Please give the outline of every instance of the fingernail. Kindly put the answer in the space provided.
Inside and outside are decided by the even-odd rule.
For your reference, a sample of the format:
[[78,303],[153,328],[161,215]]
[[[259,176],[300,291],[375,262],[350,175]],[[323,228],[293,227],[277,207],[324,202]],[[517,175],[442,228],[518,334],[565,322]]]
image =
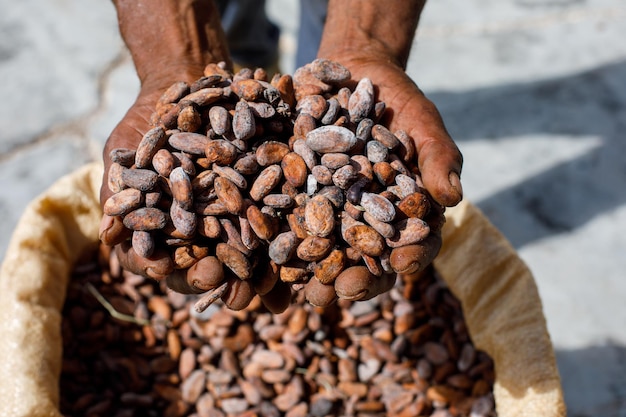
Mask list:
[[449,182],[451,186],[458,194],[458,195],[460,199],[463,195],[463,191],[460,179],[459,174],[453,171],[451,171],[449,175]]

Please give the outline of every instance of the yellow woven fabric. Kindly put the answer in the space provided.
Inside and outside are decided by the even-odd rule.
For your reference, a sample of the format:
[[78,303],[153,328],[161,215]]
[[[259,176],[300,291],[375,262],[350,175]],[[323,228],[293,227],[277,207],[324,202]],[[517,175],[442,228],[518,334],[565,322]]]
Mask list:
[[[98,231],[101,214],[98,198],[102,175],[102,164],[93,163],[61,179],[28,206],[14,232],[0,271],[0,350],[0,417],[60,417],[58,383],[62,358],[61,315],[68,280],[73,265],[83,256],[93,254],[98,244]],[[540,299],[531,273],[505,239],[474,206],[466,202],[447,211],[447,222],[443,229],[444,245],[434,265],[454,294],[461,300],[470,333],[477,347],[489,353],[495,361],[496,381],[494,392],[499,417],[527,416],[557,417],[566,416],[554,353],[546,327]]]

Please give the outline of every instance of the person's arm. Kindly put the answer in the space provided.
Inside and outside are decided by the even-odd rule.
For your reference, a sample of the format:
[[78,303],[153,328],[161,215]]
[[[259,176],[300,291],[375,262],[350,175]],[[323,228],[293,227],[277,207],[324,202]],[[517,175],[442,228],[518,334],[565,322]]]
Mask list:
[[[110,135],[103,150],[104,176],[100,196],[102,205],[112,194],[107,185],[108,171],[111,164],[109,154],[112,149],[119,148],[136,149],[143,136],[151,127],[150,118],[162,93],[176,81],[186,81],[191,83],[203,76],[206,64],[224,61],[230,66],[230,58],[218,11],[213,0],[113,0],[118,18],[120,33],[131,54],[141,85],[137,99]],[[132,272],[158,279],[166,279],[173,271],[172,259],[162,250],[158,250],[148,259],[138,256],[122,237],[119,219],[103,216],[100,233],[110,242],[120,242],[115,245],[121,264]]]
[[379,100],[384,101],[389,109],[389,121],[391,129],[403,129],[411,135],[416,143],[419,155],[418,163],[425,186],[438,202],[445,206],[455,206],[462,198],[460,179],[462,156],[447,132],[438,111],[432,102],[426,98],[416,85],[404,72],[425,0],[330,0],[325,27],[317,57],[335,60],[349,68],[354,79],[369,77],[378,88]]

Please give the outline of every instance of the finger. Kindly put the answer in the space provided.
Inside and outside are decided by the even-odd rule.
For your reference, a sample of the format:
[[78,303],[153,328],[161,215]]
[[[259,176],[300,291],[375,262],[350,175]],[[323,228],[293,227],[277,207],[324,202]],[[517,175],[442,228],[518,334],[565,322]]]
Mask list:
[[318,307],[326,307],[334,303],[337,299],[337,294],[334,285],[330,284],[324,284],[315,277],[312,277],[305,286],[304,291],[306,300],[312,305]]
[[285,311],[291,303],[292,295],[290,285],[284,282],[285,281],[278,280],[272,290],[260,297],[264,306],[273,314],[279,314]]
[[371,273],[367,267],[363,266],[353,266],[342,271],[335,280],[334,286],[337,296],[341,299],[352,301],[358,301],[367,300],[387,291],[392,288],[395,282],[395,274],[384,274],[380,277]]
[[132,234],[132,231],[124,226],[122,220],[119,216],[113,216],[103,215],[100,225],[99,232],[99,238],[105,245],[113,247],[130,238]]
[[399,274],[410,274],[421,271],[429,265],[434,259],[440,250],[442,242],[440,234],[435,233],[431,233],[428,237],[418,244],[409,245],[393,249],[390,255],[390,264],[394,271]]
[[256,294],[249,280],[243,280],[237,277],[230,277],[228,283],[228,285],[225,292],[222,297],[222,300],[229,309],[236,311],[242,310],[248,306]]
[[223,265],[216,256],[206,256],[197,262],[187,270],[186,277],[186,283],[191,287],[202,292],[210,290],[219,286],[224,281],[225,275]]
[[461,201],[463,194],[460,178],[463,160],[461,152],[447,132],[440,115],[432,102],[424,98],[424,102],[414,136],[418,157],[418,164],[425,187],[437,202],[445,206],[454,206]]
[[166,251],[162,249],[157,249],[148,259],[136,254],[129,241],[125,241],[116,246],[116,253],[122,266],[133,273],[158,280],[166,279],[174,270],[174,265],[173,261]]

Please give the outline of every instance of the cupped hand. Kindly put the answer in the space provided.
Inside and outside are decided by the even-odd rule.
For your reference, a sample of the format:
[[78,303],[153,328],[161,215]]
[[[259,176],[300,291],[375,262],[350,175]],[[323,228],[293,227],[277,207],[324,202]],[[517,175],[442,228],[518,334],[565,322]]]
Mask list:
[[413,139],[417,150],[417,164],[424,186],[435,201],[431,222],[431,233],[423,242],[406,248],[399,255],[397,260],[404,266],[403,274],[421,272],[431,263],[438,253],[442,245],[440,225],[445,221],[443,215],[445,208],[457,205],[462,199],[463,194],[460,177],[463,161],[461,153],[447,131],[441,116],[435,105],[424,94],[402,68],[388,60],[366,57],[350,57],[345,55],[337,57],[327,57],[341,63],[349,69],[353,80],[357,81],[366,77],[370,79],[376,88],[377,100],[385,102],[386,110],[382,122],[393,132],[403,129]]
[[[193,268],[185,271],[175,270],[172,258],[164,248],[157,247],[149,257],[140,256],[132,247],[130,240],[132,232],[123,225],[121,217],[114,217],[103,215],[100,227],[100,238],[102,242],[114,248],[123,268],[137,274],[158,280],[167,280],[168,285],[183,293],[198,293],[208,290],[204,288],[198,288],[193,284],[199,281],[195,275],[203,276],[223,273],[214,263],[208,268]],[[153,113],[158,99],[169,85],[169,81],[163,81],[162,87],[143,88],[135,102],[112,132],[105,145],[103,153],[104,171],[103,180],[100,192],[100,200],[102,207],[113,193],[108,186],[108,177],[109,169],[112,164],[110,153],[113,149],[119,148],[136,149],[145,133],[153,127],[150,122]],[[185,77],[189,82],[201,77],[201,73],[189,73]]]

